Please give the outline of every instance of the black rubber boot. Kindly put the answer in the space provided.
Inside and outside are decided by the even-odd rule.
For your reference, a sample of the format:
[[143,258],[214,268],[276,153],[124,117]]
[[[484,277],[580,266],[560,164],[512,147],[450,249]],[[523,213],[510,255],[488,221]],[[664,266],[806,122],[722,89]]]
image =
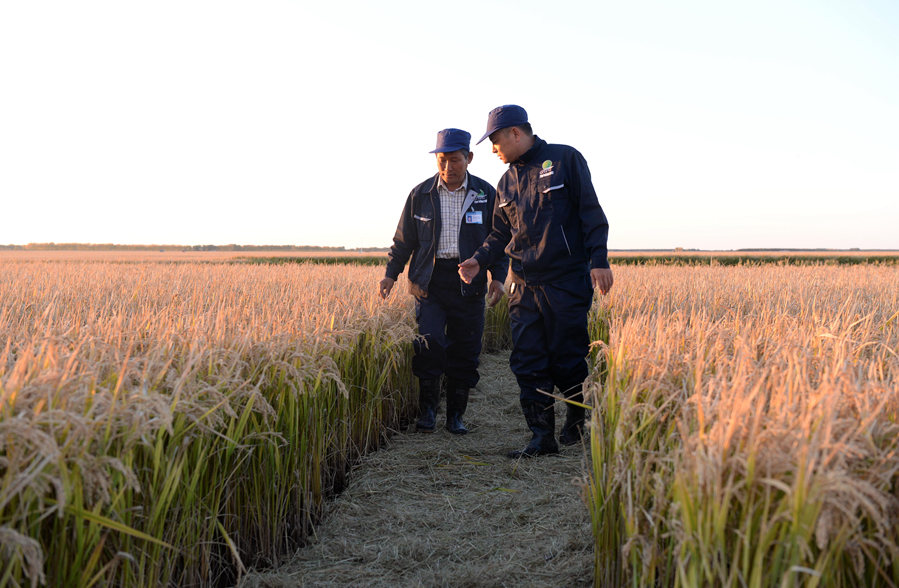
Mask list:
[[416,427],[417,431],[430,433],[435,431],[436,424],[436,413],[440,398],[439,380],[429,380],[419,379],[419,406],[420,412]]
[[533,434],[531,439],[525,448],[513,451],[507,454],[509,458],[533,457],[551,454],[557,454],[559,450],[555,437],[555,424],[554,403],[553,399],[548,397],[544,400],[521,399],[520,403],[528,426]]
[[[566,419],[560,434],[559,441],[562,445],[569,446],[579,443],[583,440],[584,436],[585,409],[581,406],[566,403]],[[574,401],[583,404],[584,400],[581,383],[564,392],[566,398]]]
[[450,379],[447,384],[446,397],[446,428],[450,433],[460,435],[465,434],[469,432],[461,419],[467,407],[469,392],[469,388],[460,382]]

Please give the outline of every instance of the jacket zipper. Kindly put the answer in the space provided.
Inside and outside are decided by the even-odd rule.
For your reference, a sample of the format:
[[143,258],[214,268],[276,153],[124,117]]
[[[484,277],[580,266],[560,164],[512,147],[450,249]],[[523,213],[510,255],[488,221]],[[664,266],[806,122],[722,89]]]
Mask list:
[[564,227],[560,226],[560,228],[565,245],[569,255],[570,256],[572,255],[569,244],[567,240],[567,238],[565,234]]

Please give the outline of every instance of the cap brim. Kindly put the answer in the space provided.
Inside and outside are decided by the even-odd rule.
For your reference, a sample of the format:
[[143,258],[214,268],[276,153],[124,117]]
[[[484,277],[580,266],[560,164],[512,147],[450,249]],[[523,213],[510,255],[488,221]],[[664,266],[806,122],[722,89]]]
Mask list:
[[514,126],[516,124],[508,124],[510,125],[505,125],[493,127],[489,129],[481,138],[481,139],[477,141],[476,145],[479,144],[489,137],[492,134],[500,130]]

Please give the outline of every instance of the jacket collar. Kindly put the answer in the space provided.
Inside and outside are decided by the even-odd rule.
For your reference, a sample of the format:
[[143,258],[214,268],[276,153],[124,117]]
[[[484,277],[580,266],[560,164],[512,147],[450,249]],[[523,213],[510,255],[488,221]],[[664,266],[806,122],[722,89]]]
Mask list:
[[[438,192],[438,187],[442,182],[438,171],[438,173],[434,175],[433,179],[428,191],[435,194]],[[470,173],[466,171],[466,176],[462,183],[461,188],[465,188],[467,190],[471,183],[470,181],[472,177]]]
[[[468,186],[469,182],[469,175],[466,171],[466,175],[460,186],[456,191],[463,190],[467,191]],[[439,172],[437,175],[437,187],[443,186],[448,192],[452,192],[446,185],[440,177]]]
[[526,165],[538,159],[537,155],[547,143],[538,136],[534,135],[535,141],[531,148],[516,160],[513,164],[517,164]]

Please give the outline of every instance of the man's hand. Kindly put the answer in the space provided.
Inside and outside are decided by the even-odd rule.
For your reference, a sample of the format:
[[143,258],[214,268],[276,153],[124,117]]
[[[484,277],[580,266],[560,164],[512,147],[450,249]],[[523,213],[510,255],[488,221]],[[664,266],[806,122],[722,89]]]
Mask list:
[[459,264],[459,274],[461,278],[465,283],[470,284],[472,281],[478,274],[480,270],[480,264],[473,258],[469,258]]
[[590,270],[590,274],[593,287],[600,290],[601,294],[607,294],[610,290],[613,284],[613,275],[610,268],[594,268]]
[[504,286],[502,282],[493,279],[488,285],[487,304],[491,307],[495,306],[503,296],[504,292]]
[[390,293],[395,283],[394,279],[388,277],[384,277],[379,283],[379,293],[382,299],[386,299]]

